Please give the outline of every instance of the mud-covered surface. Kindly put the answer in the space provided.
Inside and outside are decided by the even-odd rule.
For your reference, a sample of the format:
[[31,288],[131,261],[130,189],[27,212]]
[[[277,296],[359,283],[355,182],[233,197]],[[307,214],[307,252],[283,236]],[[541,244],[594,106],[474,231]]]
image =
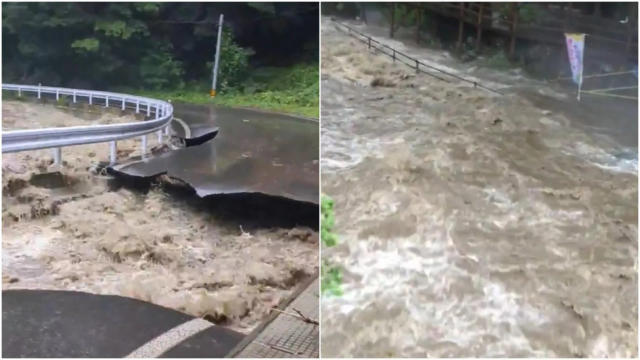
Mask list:
[[[233,214],[231,219],[220,211],[212,211],[209,204],[188,190],[170,191],[166,188],[183,188],[184,184],[169,178],[156,179],[157,184],[140,191],[138,186],[122,186],[121,182],[90,170],[108,158],[108,144],[63,148],[63,167],[52,167],[52,154],[47,150],[3,155],[3,289],[59,289],[128,296],[202,317],[241,332],[249,333],[269,312],[270,308],[289,295],[300,282],[317,271],[317,232],[303,226],[290,227],[270,226]],[[51,121],[46,126],[67,126],[87,123],[87,113],[74,115],[47,105],[3,102],[3,130],[12,129],[31,119],[20,119],[21,114],[37,115],[46,114]],[[139,150],[138,139],[118,142],[119,158],[125,161]],[[159,148],[167,144],[156,144],[155,137],[150,137],[149,146]],[[258,202],[265,210],[269,205],[266,199]],[[249,204],[255,214],[257,210],[254,202]],[[95,121],[105,120],[101,115]]]
[[[606,107],[586,120],[570,108],[582,106],[567,95],[519,76],[493,74],[487,86],[497,87],[507,94],[501,97],[457,82],[445,83],[426,76],[417,76],[407,67],[392,64],[391,59],[368,52],[366,46],[339,31],[325,18],[322,23],[322,191],[335,199],[336,229],[341,242],[322,256],[344,269],[343,297],[324,296],[322,300],[322,354],[327,357],[366,356],[492,357],[496,356],[637,357],[637,145],[615,135],[625,123],[636,131],[635,119],[608,121]],[[435,63],[447,57],[441,53],[424,50],[420,56]],[[449,58],[448,69],[457,71]]]

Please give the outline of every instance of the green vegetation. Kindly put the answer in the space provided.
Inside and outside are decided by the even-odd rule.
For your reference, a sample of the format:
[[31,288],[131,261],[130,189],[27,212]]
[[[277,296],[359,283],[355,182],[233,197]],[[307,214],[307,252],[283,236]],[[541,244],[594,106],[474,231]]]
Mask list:
[[161,99],[169,99],[175,102],[185,102],[201,104],[213,104],[225,106],[248,107],[289,113],[318,118],[319,114],[319,93],[318,64],[300,64],[285,68],[267,67],[250,70],[243,82],[234,86],[227,86],[218,92],[217,96],[212,99],[209,95],[210,83],[192,83],[176,90],[148,90],[122,89],[122,90]]
[[[334,202],[330,197],[323,195],[321,201],[321,240],[324,247],[334,247],[337,243],[337,236],[333,231],[335,221],[333,208]],[[321,267],[321,287],[322,293],[326,293],[337,296],[342,295],[341,282],[342,284],[342,273],[339,267],[332,265],[329,260],[323,259]]]
[[509,59],[505,51],[499,48],[490,55],[480,61],[480,65],[483,66],[499,70],[506,70],[515,68],[521,65],[516,62],[509,60]]
[[[121,3],[113,2],[33,3],[13,2],[2,4],[3,52],[3,81],[119,91],[126,90],[133,93],[147,94],[179,101],[262,108],[318,117],[318,4],[306,3]],[[209,96],[218,20],[221,13],[225,14],[217,89],[218,95],[213,100]]]

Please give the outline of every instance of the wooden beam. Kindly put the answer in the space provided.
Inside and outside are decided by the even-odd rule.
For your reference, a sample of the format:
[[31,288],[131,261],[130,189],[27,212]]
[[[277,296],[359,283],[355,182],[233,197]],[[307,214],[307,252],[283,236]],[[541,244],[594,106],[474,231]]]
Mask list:
[[463,2],[459,3],[459,21],[458,38],[456,46],[456,51],[460,51],[462,45],[464,28],[464,6],[465,6]]
[[509,49],[508,54],[509,58],[513,60],[514,58],[516,38],[516,32],[518,16],[518,4],[514,2],[515,3],[511,3],[511,4],[510,39]]
[[391,13],[390,32],[390,38],[392,38],[394,37],[395,27],[395,16],[396,4],[395,2],[391,4]]
[[422,20],[422,8],[419,4],[415,4],[416,8],[415,7],[416,15],[416,25],[415,34],[416,44],[420,44],[420,28]]
[[481,47],[482,27],[482,17],[484,6],[484,4],[480,3],[479,4],[479,8],[477,20],[477,27],[476,48],[476,52],[479,52]]

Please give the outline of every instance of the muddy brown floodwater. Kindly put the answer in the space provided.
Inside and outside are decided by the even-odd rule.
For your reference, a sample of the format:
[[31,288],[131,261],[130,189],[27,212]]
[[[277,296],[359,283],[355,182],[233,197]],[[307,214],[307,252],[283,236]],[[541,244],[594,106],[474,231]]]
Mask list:
[[[283,228],[247,226],[252,220],[228,222],[201,206],[193,206],[190,201],[183,201],[159,187],[153,187],[146,193],[110,185],[114,182],[90,171],[98,162],[108,159],[108,143],[63,148],[64,163],[59,175],[53,174],[51,150],[4,154],[3,159],[3,223],[2,227],[3,289],[49,289],[76,290],[99,294],[111,294],[132,297],[185,312],[194,316],[206,316],[220,324],[245,333],[251,331],[269,312],[271,307],[290,295],[299,282],[317,271],[318,241],[316,232],[306,227]],[[93,108],[70,110],[49,105],[10,101],[3,101],[3,130],[49,126],[64,126],[134,120],[130,115]],[[119,159],[123,161],[138,155],[139,139],[118,142]],[[158,148],[155,137],[150,135],[150,146]]]
[[[322,254],[344,270],[343,296],[322,297],[322,354],[328,357],[356,356],[509,357],[543,356],[548,357],[637,357],[637,142],[605,130],[613,124],[637,131],[637,104],[629,113],[636,116],[624,122],[608,120],[606,107],[586,120],[570,109],[582,106],[569,95],[517,74],[493,74],[487,85],[502,89],[506,96],[494,95],[457,82],[445,83],[414,72],[384,56],[368,52],[366,46],[337,30],[326,17],[322,22],[322,101],[321,156],[322,192],[334,198],[339,245]],[[449,70],[471,76],[444,53],[422,49],[418,56],[435,64],[445,60]],[[384,39],[394,48],[402,43]]]

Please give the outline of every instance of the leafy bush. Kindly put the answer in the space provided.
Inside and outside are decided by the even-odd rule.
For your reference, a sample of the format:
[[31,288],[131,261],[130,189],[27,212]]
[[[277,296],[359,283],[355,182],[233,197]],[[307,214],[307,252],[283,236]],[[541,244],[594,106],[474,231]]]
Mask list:
[[144,86],[151,89],[172,88],[181,88],[183,85],[182,77],[184,73],[181,62],[174,59],[170,51],[170,46],[166,45],[158,49],[154,49],[146,53],[141,60],[140,67],[140,75]]
[[484,60],[482,65],[492,68],[496,69],[503,70],[509,69],[515,67],[508,58],[505,51],[496,51],[495,53],[485,59]]
[[325,246],[330,247],[337,245],[337,238],[335,233],[333,233],[333,229],[335,222],[333,208],[334,203],[332,199],[326,195],[322,197],[321,204],[321,238],[322,242]]
[[[323,195],[321,201],[321,242],[326,247],[334,247],[337,243],[337,236],[333,231],[335,221],[333,207],[334,203],[330,197]],[[329,260],[325,260],[323,259],[321,267],[321,289],[322,293],[327,293],[338,296],[342,295],[341,282],[342,284],[342,273],[339,267],[332,265]]]
[[[249,65],[249,55],[247,51],[236,43],[234,39],[233,34],[229,28],[223,27],[222,39],[218,73],[218,80],[216,86],[218,91],[223,90],[229,90],[238,87],[247,76]],[[211,73],[213,62],[208,62],[208,68]]]

